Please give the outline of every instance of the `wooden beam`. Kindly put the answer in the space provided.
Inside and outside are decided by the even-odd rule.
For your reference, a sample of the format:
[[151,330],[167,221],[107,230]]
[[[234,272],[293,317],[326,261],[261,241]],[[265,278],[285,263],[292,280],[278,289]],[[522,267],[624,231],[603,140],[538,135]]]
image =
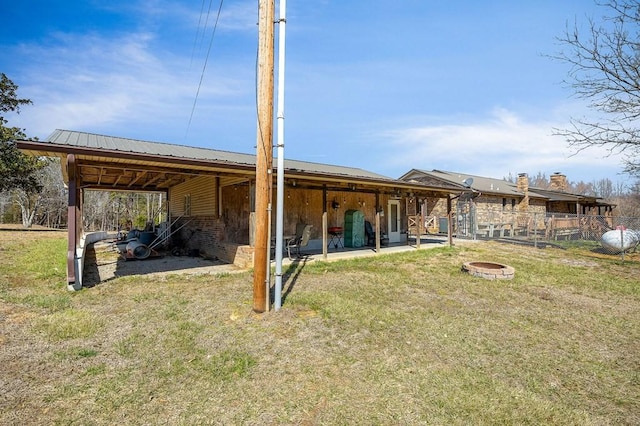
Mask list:
[[136,173],[134,178],[131,181],[128,186],[130,187],[134,186],[137,182],[145,177],[148,173],[147,171],[142,171],[144,172]]
[[113,184],[113,187],[116,187],[121,179],[122,179],[123,175],[124,174],[122,174],[118,175],[118,176]]
[[102,177],[105,172],[105,169],[102,167],[101,166],[99,173],[98,180],[98,184],[100,185],[102,181]]
[[166,178],[166,174],[162,173],[157,173],[157,174],[142,185],[144,187],[146,187],[154,183],[163,178]]

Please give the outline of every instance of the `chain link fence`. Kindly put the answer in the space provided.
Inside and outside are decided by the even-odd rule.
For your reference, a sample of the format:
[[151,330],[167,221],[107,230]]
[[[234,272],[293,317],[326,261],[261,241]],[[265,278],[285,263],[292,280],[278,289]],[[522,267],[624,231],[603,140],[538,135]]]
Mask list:
[[640,217],[622,217],[532,212],[520,212],[507,216],[502,215],[480,221],[474,208],[458,209],[454,227],[455,237],[473,239],[500,239],[512,242],[542,246],[553,245],[565,248],[572,247],[582,248],[606,255],[619,256],[624,260],[627,254],[640,252]]

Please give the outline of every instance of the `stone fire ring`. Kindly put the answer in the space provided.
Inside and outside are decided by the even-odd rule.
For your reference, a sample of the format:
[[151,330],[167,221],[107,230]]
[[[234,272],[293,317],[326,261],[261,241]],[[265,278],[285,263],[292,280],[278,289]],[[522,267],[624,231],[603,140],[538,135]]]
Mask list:
[[462,266],[462,271],[478,277],[492,280],[497,279],[513,279],[516,270],[512,267],[507,265],[497,263],[480,261],[473,261],[471,262],[465,262]]

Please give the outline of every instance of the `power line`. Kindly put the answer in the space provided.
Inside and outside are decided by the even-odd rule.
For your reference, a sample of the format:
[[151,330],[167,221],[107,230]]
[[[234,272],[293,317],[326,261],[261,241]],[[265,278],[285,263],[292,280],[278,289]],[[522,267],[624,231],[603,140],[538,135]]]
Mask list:
[[[221,0],[218,9],[216,18],[207,52],[200,79],[194,100],[187,128],[185,134],[185,140],[186,140],[190,127],[193,117],[198,98],[202,84],[205,72],[208,62],[211,51],[222,9],[224,1],[225,0]],[[207,14],[207,18],[205,24],[205,32],[206,27],[209,17],[211,6],[212,0],[211,0]]]
[[[200,31],[202,20],[204,13],[205,0],[202,0],[201,9],[198,24],[193,46],[191,58],[190,67],[193,63],[193,60],[195,55],[196,49],[198,42],[200,34]],[[206,30],[206,22],[205,25],[203,29],[203,37]],[[211,8],[211,2],[210,0],[209,9]]]

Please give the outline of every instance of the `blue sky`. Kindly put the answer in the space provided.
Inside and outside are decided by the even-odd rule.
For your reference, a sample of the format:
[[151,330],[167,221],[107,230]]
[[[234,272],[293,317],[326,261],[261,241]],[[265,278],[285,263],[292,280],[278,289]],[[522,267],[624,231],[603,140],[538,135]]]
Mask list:
[[[396,178],[413,168],[446,170],[498,178],[517,173],[565,173],[570,181],[593,182],[607,177],[615,182],[631,182],[621,173],[621,157],[596,149],[574,153],[560,137],[551,135],[554,127],[565,127],[570,117],[588,114],[584,104],[561,85],[569,67],[546,57],[562,48],[556,42],[567,24],[602,15],[603,10],[590,0],[463,1],[409,0],[389,1],[291,0],[287,1],[287,37],[285,119],[285,158],[358,167]],[[58,128],[255,154],[256,129],[255,82],[258,1],[225,0],[204,75],[203,68],[220,0],[89,0],[3,1],[0,22],[0,70],[20,86],[18,94],[34,101],[19,114],[7,116],[11,124],[25,128],[29,136],[44,138]],[[190,126],[189,121],[201,75],[202,84]],[[211,3],[211,12],[205,29],[206,12]]]

